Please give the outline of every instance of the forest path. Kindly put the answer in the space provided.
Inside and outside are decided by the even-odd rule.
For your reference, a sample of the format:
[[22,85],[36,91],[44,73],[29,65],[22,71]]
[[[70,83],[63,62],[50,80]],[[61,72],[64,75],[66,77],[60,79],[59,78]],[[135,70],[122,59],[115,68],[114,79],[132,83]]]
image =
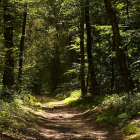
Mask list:
[[62,101],[54,100],[53,97],[49,97],[45,95],[38,95],[35,97],[42,100],[49,99],[52,101],[49,103],[43,103],[42,106],[42,108],[46,111],[42,113],[42,117],[38,119],[37,123],[40,136],[40,139],[43,140],[56,140],[54,139],[63,140],[72,140],[78,139],[87,140],[120,140],[116,138],[114,139],[114,135],[111,136],[108,128],[101,127],[93,122],[92,118],[88,116],[86,111],[80,111],[67,105]]

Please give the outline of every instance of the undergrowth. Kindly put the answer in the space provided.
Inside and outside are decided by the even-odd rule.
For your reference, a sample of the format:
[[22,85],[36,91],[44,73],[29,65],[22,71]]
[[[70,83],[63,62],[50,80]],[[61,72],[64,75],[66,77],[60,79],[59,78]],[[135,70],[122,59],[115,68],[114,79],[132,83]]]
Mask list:
[[[4,133],[8,134],[9,135],[10,133],[10,137],[17,138],[21,138],[28,134],[28,137],[36,137],[36,135],[32,135],[35,130],[35,128],[33,131],[33,129],[29,124],[28,122],[32,123],[33,122],[37,119],[37,115],[36,115],[29,113],[25,108],[24,110],[24,106],[27,106],[33,109],[41,108],[39,101],[38,103],[34,96],[32,96],[30,92],[24,91],[20,94],[18,94],[15,92],[12,96],[11,101],[10,98],[8,102],[2,99],[0,101],[0,130],[1,136],[4,140]],[[36,133],[37,135],[37,132]]]
[[[99,104],[97,106],[93,108],[93,116],[96,120],[97,122],[104,123],[116,124],[118,125],[118,129],[123,130],[126,136],[130,137],[133,139],[136,137],[140,139],[139,135],[140,125],[139,121],[140,113],[140,94],[138,93],[134,93],[133,95],[125,93],[120,93],[122,94],[117,94],[102,96],[98,96],[95,98],[95,102]],[[135,135],[135,137],[131,137],[133,135]],[[138,120],[137,121],[137,122],[134,121]],[[131,139],[130,138],[126,138],[129,139]],[[95,112],[97,113],[94,113]]]

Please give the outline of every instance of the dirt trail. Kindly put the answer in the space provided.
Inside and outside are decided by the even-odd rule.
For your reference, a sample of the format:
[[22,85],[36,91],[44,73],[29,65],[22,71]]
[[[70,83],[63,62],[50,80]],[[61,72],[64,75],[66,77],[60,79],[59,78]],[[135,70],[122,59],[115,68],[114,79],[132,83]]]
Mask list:
[[62,101],[53,100],[53,98],[51,97],[46,97],[45,95],[43,96],[37,96],[37,98],[44,99],[50,99],[53,101],[50,103],[46,103],[42,104],[42,108],[46,111],[40,116],[42,116],[38,121],[37,123],[40,136],[40,140],[56,140],[54,139],[63,140],[74,140],[78,139],[87,140],[119,140],[121,139],[114,138],[114,135],[110,136],[109,131],[102,127],[96,125],[91,119],[87,114],[86,112],[82,112],[74,108],[72,108],[68,106]]

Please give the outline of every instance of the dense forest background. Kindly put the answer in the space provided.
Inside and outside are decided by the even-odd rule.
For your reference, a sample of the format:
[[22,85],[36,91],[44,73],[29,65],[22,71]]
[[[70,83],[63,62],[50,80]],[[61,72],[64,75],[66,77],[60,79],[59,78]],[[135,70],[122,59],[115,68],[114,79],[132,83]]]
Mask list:
[[10,95],[15,90],[20,92],[26,89],[30,90],[34,93],[40,94],[42,92],[49,91],[53,93],[61,92],[61,90],[81,89],[83,98],[87,97],[87,90],[91,95],[93,99],[95,95],[104,94],[108,94],[124,92],[133,93],[139,91],[140,78],[139,74],[139,65],[140,51],[139,47],[140,41],[139,25],[140,13],[139,14],[140,4],[138,0],[128,1],[130,0],[124,0],[120,1],[116,0],[111,1],[109,0],[92,1],[88,0],[80,0],[76,1],[70,0],[53,0],[25,1],[3,0],[0,3],[1,6],[0,11],[1,22],[0,31],[0,59],[1,91],[1,96]]

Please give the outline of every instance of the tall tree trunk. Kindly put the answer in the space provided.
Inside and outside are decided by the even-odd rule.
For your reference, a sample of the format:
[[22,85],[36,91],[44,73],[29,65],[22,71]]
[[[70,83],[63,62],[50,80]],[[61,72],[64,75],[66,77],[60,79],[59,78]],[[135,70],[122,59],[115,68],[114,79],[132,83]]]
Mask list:
[[56,85],[58,86],[60,83],[60,67],[59,54],[59,46],[56,46],[56,59],[57,68],[56,71],[57,69],[56,73],[57,71],[56,79],[56,83],[57,81]]
[[52,65],[51,72],[51,92],[54,93],[54,70]]
[[[111,60],[111,75],[112,73],[111,82],[111,90],[112,92],[115,86],[115,64],[114,60],[115,62],[114,57],[112,57]],[[113,40],[112,52],[112,54],[115,50],[114,46],[115,48],[113,36],[112,38]]]
[[52,76],[52,92],[55,93],[56,87],[56,67],[55,58],[53,58],[53,68],[52,73],[53,71]]
[[80,34],[80,47],[81,61],[80,75],[81,87],[82,97],[84,100],[85,95],[86,97],[85,86],[85,75],[84,72],[85,64],[84,60],[85,62],[84,49],[84,14],[83,7],[83,3],[81,0],[81,11],[80,26],[80,30],[79,28]]
[[[56,52],[56,89],[60,83],[60,62],[59,58],[60,60],[59,55],[59,44],[56,43],[55,54]],[[56,33],[57,31],[56,37],[58,41],[59,39],[59,33],[58,29],[59,31],[59,27],[60,26],[56,25]]]
[[6,87],[11,88],[14,84],[14,66],[13,49],[13,28],[14,30],[13,23],[14,22],[13,13],[11,11],[12,5],[11,5],[9,0],[3,0],[3,7],[4,11],[3,14],[4,30],[4,46],[6,50],[5,55],[5,62],[3,78],[3,86]]
[[121,73],[125,87],[125,89],[127,92],[132,89],[134,89],[134,85],[131,76],[130,78],[130,73],[127,66],[125,58],[124,50],[121,47],[120,49],[121,43],[121,42],[119,30],[118,23],[116,15],[111,6],[110,0],[104,0],[106,11],[109,17],[111,25],[112,25],[112,28],[114,37],[114,41],[116,52],[117,58]]
[[[110,87],[111,85],[110,90],[112,94],[114,89],[115,83],[115,74],[114,63],[115,65],[114,61],[114,57],[110,56],[110,60],[111,70],[111,78],[110,83],[111,83]],[[108,38],[109,48],[109,53],[112,54],[113,54],[114,50],[115,52],[114,47],[114,41],[112,36],[112,38],[113,44],[110,39],[110,33],[107,38]]]
[[[73,49],[71,50],[70,51],[70,59],[71,57],[70,63],[71,68],[73,66],[74,58],[74,53]],[[69,37],[69,46],[71,47],[72,36],[70,34]],[[74,77],[73,72],[71,75],[71,79],[75,78]]]
[[23,60],[23,53],[24,47],[25,33],[26,24],[27,10],[27,4],[25,4],[25,9],[23,15],[23,21],[22,30],[22,34],[20,42],[20,53],[19,66],[18,80],[19,84],[21,84],[22,80],[22,74]]
[[85,91],[87,95],[88,89],[89,84],[88,86],[89,80],[89,67],[88,65],[88,70],[87,75],[86,84]]
[[97,82],[95,73],[94,68],[93,62],[92,51],[91,52],[92,48],[92,44],[91,40],[92,42],[91,31],[90,23],[89,12],[89,0],[86,0],[85,13],[86,30],[87,32],[87,54],[88,58],[89,70],[90,76],[91,88],[91,92],[92,96],[96,95],[97,93]]

